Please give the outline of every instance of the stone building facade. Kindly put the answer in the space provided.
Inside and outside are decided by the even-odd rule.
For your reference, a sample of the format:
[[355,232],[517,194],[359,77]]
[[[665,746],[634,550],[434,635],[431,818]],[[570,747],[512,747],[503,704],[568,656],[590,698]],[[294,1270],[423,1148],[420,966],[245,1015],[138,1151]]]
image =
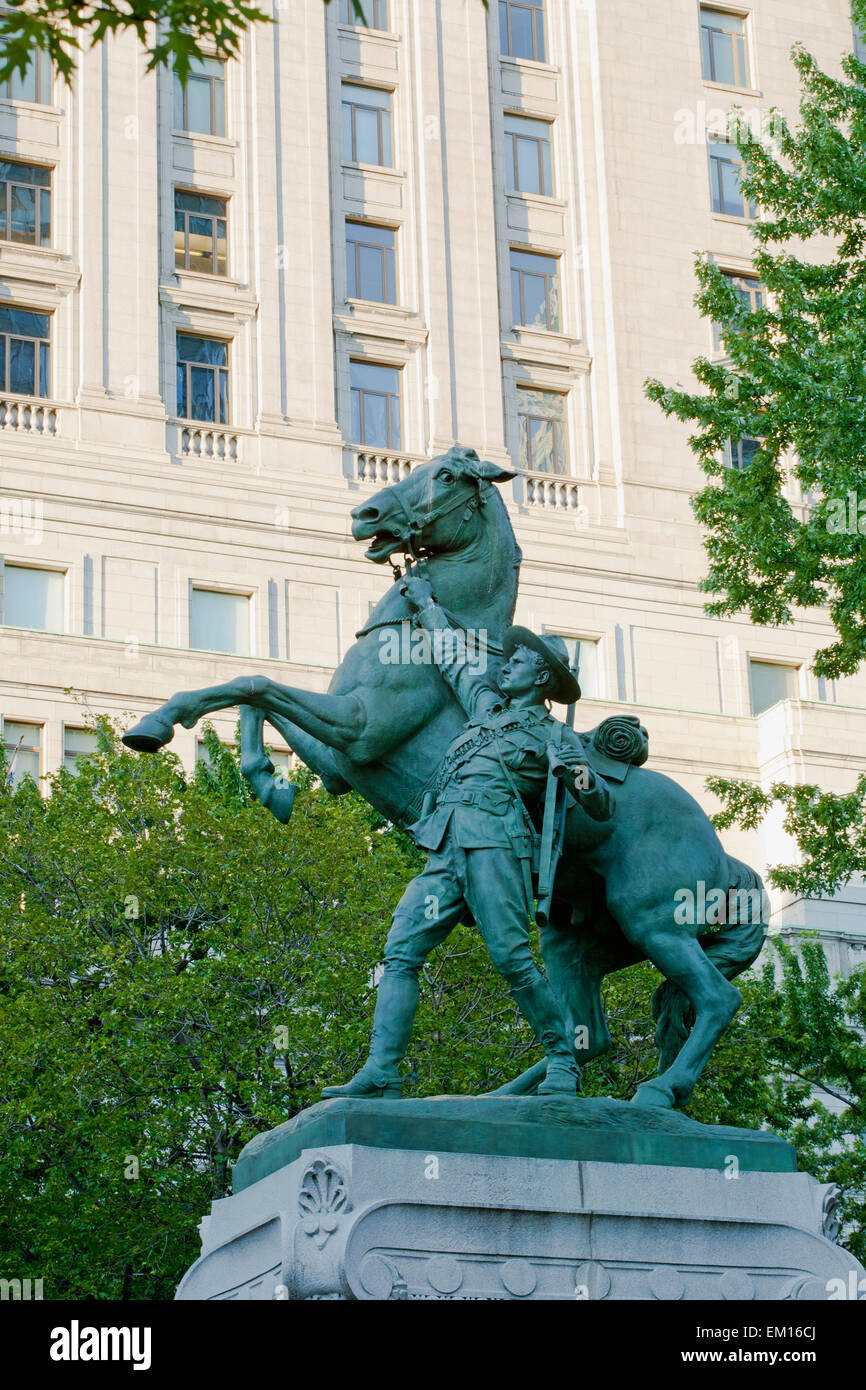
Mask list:
[[[795,112],[798,86],[789,50],[800,39],[831,70],[852,41],[846,1],[753,0],[747,5],[675,0],[654,10],[630,0],[414,0],[368,0],[373,28],[356,23],[346,0],[276,0],[272,23],[246,35],[240,60],[199,64],[184,90],[171,72],[149,73],[134,40],[111,41],[84,56],[71,90],[41,67],[0,94],[0,157],[8,220],[0,223],[0,397],[0,715],[18,771],[50,771],[88,747],[83,710],[138,716],[177,689],[208,685],[252,670],[321,690],[391,575],[366,561],[349,534],[349,510],[382,483],[459,440],[519,470],[504,492],[524,555],[518,620],[579,641],[584,728],[617,711],[639,711],[651,731],[651,759],[712,809],[703,781],[708,773],[852,788],[866,741],[866,674],[839,683],[817,681],[808,665],[829,629],[819,613],[779,631],[708,619],[697,587],[706,563],[688,499],[703,479],[680,428],[643,397],[647,376],[687,383],[695,355],[725,349],[694,307],[694,252],[711,254],[747,297],[762,293],[751,274],[749,211],[737,194],[734,148],[713,137],[735,103],[760,125],[772,105]],[[832,902],[773,901],[777,929],[820,928],[837,972],[866,960],[864,890],[853,885]],[[761,867],[791,853],[777,824],[756,835],[729,835],[728,848]],[[174,746],[191,764],[198,735],[179,729]],[[749,441],[733,442],[730,463],[747,467]],[[234,714],[213,721],[228,740]]]

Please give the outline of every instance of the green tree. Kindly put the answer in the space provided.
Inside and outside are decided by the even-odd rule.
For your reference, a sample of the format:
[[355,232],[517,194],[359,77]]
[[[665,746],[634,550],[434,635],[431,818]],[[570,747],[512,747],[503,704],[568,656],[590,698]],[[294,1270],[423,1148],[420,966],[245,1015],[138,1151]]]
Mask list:
[[[700,313],[722,327],[726,361],[698,358],[692,366],[701,390],[674,389],[655,379],[646,384],[647,394],[669,415],[698,426],[689,442],[709,482],[692,500],[708,556],[707,611],[718,618],[745,611],[756,624],[781,625],[808,609],[825,610],[835,632],[832,640],[817,652],[812,670],[831,679],[856,672],[866,654],[866,95],[866,66],[851,53],[843,58],[841,77],[826,74],[800,45],[791,54],[801,82],[799,122],[794,126],[776,111],[764,139],[736,117],[732,128],[744,161],[743,188],[761,211],[752,228],[755,270],[766,291],[762,307],[754,309],[741,300],[730,280],[707,257],[697,257]],[[809,893],[832,891],[866,867],[866,776],[848,796],[834,796],[814,786],[776,783],[767,792],[738,781],[714,778],[709,785],[725,803],[717,825],[754,826],[775,803],[784,807],[785,827],[798,843],[803,863],[770,871],[772,885]],[[727,440],[760,439],[760,446],[746,469],[727,468],[722,460]],[[852,0],[853,22],[866,33],[866,0]],[[794,478],[808,501],[804,509],[788,500],[788,480]]]
[[[16,72],[25,72],[36,49],[46,52],[65,81],[71,80],[81,48],[102,42],[106,37],[133,32],[149,55],[148,69],[170,64],[185,78],[193,61],[214,52],[226,59],[238,56],[242,35],[252,23],[273,23],[273,18],[248,0],[101,0],[94,4],[82,4],[75,0],[5,0],[9,8],[0,17],[0,45],[5,53],[0,65],[0,83]],[[352,0],[353,11],[360,24],[367,25],[364,0]]]
[[[210,761],[187,778],[173,753],[145,759],[124,751],[110,724],[100,721],[98,755],[50,777],[51,795],[44,798],[31,780],[0,792],[0,1182],[0,1248],[6,1277],[44,1277],[47,1297],[168,1298],[197,1253],[197,1224],[212,1199],[230,1192],[230,1167],[245,1142],[315,1102],[324,1083],[352,1075],[366,1055],[374,1001],[373,975],[396,901],[422,859],[409,840],[354,795],[333,799],[303,769],[292,826],[284,828],[251,799],[239,774],[237,753],[206,732]],[[460,928],[428,962],[407,1070],[414,1094],[484,1091],[510,1078],[541,1055],[475,931]],[[635,1082],[655,1069],[646,1008],[644,1050],[630,1043]]]
[[[205,732],[210,759],[187,778],[173,753],[141,758],[124,750],[109,722],[100,721],[98,755],[52,776],[49,798],[28,781],[0,793],[0,1245],[5,1277],[44,1278],[47,1298],[167,1299],[198,1252],[197,1224],[213,1198],[229,1194],[231,1166],[245,1142],[315,1102],[323,1083],[352,1074],[365,1057],[374,1002],[374,973],[394,905],[422,859],[409,840],[354,795],[333,799],[302,769],[293,821],[284,828],[251,799],[238,771],[238,754]],[[541,1055],[475,931],[460,927],[426,965],[418,1021],[406,1064],[413,1094],[481,1092],[505,1081]],[[765,1014],[754,1014],[748,981],[746,1007],[709,1066],[691,1108],[699,1120],[758,1126],[769,1116],[774,1128],[796,1141],[812,1169],[851,1186],[860,1170],[836,1174],[827,1125],[818,1135],[796,1131],[808,1118],[798,1090],[767,1079],[773,1058]],[[608,979],[604,993],[614,1048],[585,1069],[585,1093],[627,1098],[656,1067],[649,998],[660,976],[642,964]],[[783,1043],[791,1031],[783,1017],[776,1030]]]
[[[717,617],[745,611],[758,624],[789,623],[798,609],[826,607],[835,628],[835,641],[817,654],[814,670],[834,678],[855,671],[866,654],[866,516],[861,530],[839,527],[839,503],[852,490],[866,500],[866,130],[866,66],[849,54],[838,79],[822,72],[811,55],[798,46],[792,56],[803,86],[797,128],[775,111],[765,140],[736,115],[732,125],[744,161],[743,188],[761,211],[749,229],[755,244],[754,268],[767,293],[763,307],[752,311],[712,260],[699,256],[696,267],[700,289],[695,301],[704,316],[722,326],[727,361],[696,360],[693,369],[702,391],[675,390],[658,381],[647,382],[647,394],[669,414],[699,426],[689,442],[710,482],[692,501],[704,530],[710,568],[703,587],[715,596],[706,609]],[[758,438],[762,444],[748,468],[726,468],[721,457],[727,440]],[[785,495],[788,475],[812,498],[803,518]],[[866,0],[854,0],[855,9],[866,25]]]
[[[166,1297],[196,1253],[195,1226],[212,1198],[229,1192],[230,1163],[246,1140],[316,1100],[321,1084],[351,1074],[365,1054],[374,997],[371,978],[392,909],[418,859],[406,836],[389,828],[356,796],[333,800],[304,772],[290,834],[248,798],[233,753],[206,735],[213,763],[187,780],[173,754],[145,760],[122,752],[114,734],[103,724],[99,755],[51,778],[51,795],[45,799],[31,782],[0,797],[0,989],[4,995],[0,1037],[2,1239],[4,1266],[46,1278],[46,1296]],[[423,1076],[433,1067],[456,1088],[480,1082],[491,1058],[454,1050],[453,1039],[469,1015],[499,1038],[501,1013],[514,1012],[493,981],[475,997],[468,976],[477,955],[474,942],[454,943],[455,976],[427,1007],[413,1055]]]
[[[698,358],[692,366],[700,391],[673,390],[657,380],[646,383],[647,394],[668,414],[697,427],[689,442],[709,482],[692,500],[708,556],[707,611],[718,618],[745,611],[759,625],[786,625],[805,609],[825,609],[835,633],[812,663],[816,674],[832,678],[856,672],[866,654],[866,128],[866,67],[852,53],[843,59],[841,78],[827,75],[801,46],[792,55],[801,80],[800,120],[795,129],[776,111],[763,139],[735,116],[732,131],[744,159],[743,189],[761,210],[753,225],[754,267],[765,291],[760,309],[748,306],[712,260],[698,256],[696,306],[722,329],[726,361]],[[744,1007],[718,1047],[690,1107],[697,1118],[713,1122],[765,1123],[794,1144],[801,1167],[841,1188],[848,1247],[861,1258],[866,1252],[866,1051],[866,968],[831,984],[821,945],[803,940],[797,951],[785,945],[744,988]],[[754,829],[775,805],[783,807],[783,824],[799,848],[799,863],[772,867],[768,876],[775,887],[805,896],[833,892],[866,867],[866,774],[848,795],[835,795],[813,785],[773,783],[767,790],[740,780],[710,778],[707,786],[723,800],[716,826]],[[727,442],[749,437],[761,442],[748,467],[738,471],[722,463]],[[791,504],[787,490],[793,477],[808,501],[804,510]],[[866,2],[853,0],[853,21],[866,32]]]
[[0,45],[4,51],[0,67],[0,82],[8,79],[15,71],[25,72],[36,49],[47,53],[59,74],[70,82],[80,49],[130,31],[135,34],[149,55],[148,68],[170,64],[185,78],[193,61],[213,50],[223,58],[237,57],[243,33],[250,24],[272,22],[269,16],[247,0],[101,0],[96,4],[81,4],[68,0],[7,0],[9,8],[0,17]]
[[802,939],[797,948],[775,939],[760,972],[738,979],[744,998],[742,1009],[721,1040],[690,1104],[690,1115],[704,1122],[768,1128],[795,1146],[799,1168],[840,1189],[841,1242],[862,1261],[866,1255],[866,1048],[866,966],[831,987],[825,953],[817,940]]

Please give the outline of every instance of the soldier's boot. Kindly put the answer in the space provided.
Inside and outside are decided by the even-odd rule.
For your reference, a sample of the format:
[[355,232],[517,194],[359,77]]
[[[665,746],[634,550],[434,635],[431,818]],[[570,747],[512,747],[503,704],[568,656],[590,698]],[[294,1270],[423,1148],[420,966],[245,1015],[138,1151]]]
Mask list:
[[324,1087],[322,1098],[349,1097],[399,1099],[402,1094],[402,1080],[398,1071],[398,1064],[403,1058],[411,1036],[419,995],[417,978],[400,973],[386,971],[379,983],[368,1059],[357,1073],[346,1084]]
[[541,974],[536,982],[512,990],[512,995],[544,1048],[548,1058],[547,1074],[537,1087],[538,1095],[558,1094],[575,1095],[579,1087],[581,1074],[568,1039],[566,1027],[549,982]]

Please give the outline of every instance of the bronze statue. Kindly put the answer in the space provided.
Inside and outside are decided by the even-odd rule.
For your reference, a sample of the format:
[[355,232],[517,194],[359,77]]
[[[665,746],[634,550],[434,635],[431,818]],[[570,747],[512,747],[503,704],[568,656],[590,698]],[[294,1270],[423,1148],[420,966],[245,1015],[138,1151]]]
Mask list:
[[[715,1044],[742,999],[731,980],[757,958],[764,936],[762,883],[756,872],[726,854],[710,821],[694,800],[672,780],[641,765],[647,758],[646,733],[634,715],[611,718],[581,737],[588,763],[613,791],[617,808],[608,821],[594,818],[578,795],[566,810],[555,889],[539,927],[542,956],[570,1038],[582,1027],[586,1043],[578,1059],[586,1062],[611,1045],[599,991],[605,974],[648,958],[667,978],[654,997],[661,1074],[640,1086],[634,1100],[641,1105],[673,1107],[686,1102]],[[426,797],[435,788],[445,752],[465,729],[466,714],[436,663],[383,662],[383,638],[411,621],[410,604],[398,577],[386,592],[333,677],[328,694],[309,693],[262,676],[243,677],[209,689],[176,694],[123,737],[129,747],[150,752],[170,741],[176,721],[190,728],[207,712],[241,706],[242,768],[255,792],[281,821],[290,818],[293,789],[275,784],[263,744],[263,722],[272,722],[293,749],[335,795],[354,788],[394,823],[406,827],[418,823]],[[414,565],[420,560],[447,622],[466,633],[486,633],[485,651],[494,683],[502,666],[504,637],[513,617],[521,555],[495,484],[514,474],[479,458],[474,450],[456,446],[368,499],[353,511],[353,536],[368,543],[367,558],[381,565],[402,554]],[[679,920],[676,895],[684,890],[724,900],[725,910],[713,923]],[[549,1070],[544,1061],[501,1089],[508,1093],[531,1093]]]
[[[542,640],[523,628],[510,628],[505,635],[502,667],[496,685],[469,660],[464,644],[430,644],[442,673],[469,719],[465,731],[450,744],[421,819],[409,829],[416,843],[429,853],[424,871],[411,882],[395,912],[385,951],[385,968],[379,984],[369,1058],[347,1085],[326,1087],[323,1096],[399,1096],[403,1087],[397,1068],[407,1049],[418,1001],[418,974],[427,957],[461,921],[475,920],[496,967],[508,983],[516,1003],[548,1053],[547,1071],[537,1093],[575,1093],[579,1072],[559,1006],[549,984],[533,961],[529,945],[529,923],[534,904],[531,870],[531,846],[535,833],[522,797],[539,795],[547,780],[549,754],[555,755],[563,774],[578,773],[580,801],[592,819],[609,820],[615,804],[605,781],[590,770],[581,740],[547,713],[546,700],[572,704],[580,695],[561,639]],[[446,615],[435,601],[429,581],[417,572],[400,587],[424,630],[452,631]]]

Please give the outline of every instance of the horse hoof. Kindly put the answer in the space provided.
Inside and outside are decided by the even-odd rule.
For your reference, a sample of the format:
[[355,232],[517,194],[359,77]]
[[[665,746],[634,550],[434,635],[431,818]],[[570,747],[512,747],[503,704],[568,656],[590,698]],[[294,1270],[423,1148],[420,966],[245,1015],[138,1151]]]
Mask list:
[[667,1088],[651,1081],[644,1083],[640,1086],[632,1099],[631,1103],[644,1108],[660,1108],[671,1109],[675,1108],[676,1102],[672,1092]]
[[282,787],[273,782],[271,788],[260,798],[262,803],[279,822],[284,824],[289,822],[292,814],[295,797],[295,786],[288,784]]
[[138,752],[156,752],[174,737],[174,724],[152,713],[146,716],[136,725],[122,736],[121,742],[127,747]]
[[242,774],[258,800],[281,823],[288,823],[291,817],[296,793],[295,786],[283,778],[273,778],[274,767],[267,759],[263,765],[259,762],[241,766]]

